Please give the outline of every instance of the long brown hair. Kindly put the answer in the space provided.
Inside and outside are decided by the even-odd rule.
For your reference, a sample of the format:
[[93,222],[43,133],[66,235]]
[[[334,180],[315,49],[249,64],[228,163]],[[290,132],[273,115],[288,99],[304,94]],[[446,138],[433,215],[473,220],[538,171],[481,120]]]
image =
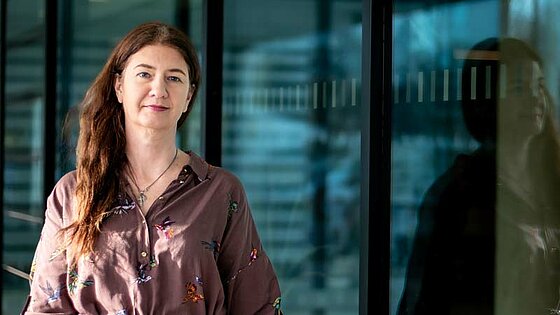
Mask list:
[[200,81],[200,67],[195,48],[185,34],[174,27],[158,22],[150,22],[138,26],[132,30],[116,45],[106,63],[87,92],[81,104],[80,129],[77,147],[77,185],[75,195],[76,199],[73,222],[61,232],[65,234],[68,254],[73,265],[82,256],[92,253],[104,219],[108,217],[121,189],[121,174],[128,162],[125,152],[126,142],[125,134],[124,113],[122,106],[118,101],[114,89],[115,78],[122,73],[129,58],[145,46],[160,44],[175,48],[183,57],[187,63],[190,83],[193,89],[190,105],[178,120],[177,128],[184,122],[191,110],[197,93]]

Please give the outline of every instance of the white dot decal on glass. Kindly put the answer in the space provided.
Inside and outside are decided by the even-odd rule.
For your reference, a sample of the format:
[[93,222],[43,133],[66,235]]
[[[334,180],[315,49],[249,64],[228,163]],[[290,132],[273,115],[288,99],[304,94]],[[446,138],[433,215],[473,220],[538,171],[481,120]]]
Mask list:
[[318,83],[314,82],[316,83],[313,83],[313,108],[316,109],[317,109],[318,103],[317,96],[318,98]]
[[356,79],[352,79],[352,100],[351,105],[354,106],[356,105]]
[[462,100],[462,91],[461,87],[462,81],[462,69],[459,68],[457,71],[457,100]]
[[331,103],[331,107],[334,108],[336,107],[336,81],[332,81],[331,96],[332,101]]
[[430,88],[430,101],[433,102],[435,101],[436,87],[436,73],[435,71],[431,71]]
[[444,101],[448,101],[449,99],[449,69],[445,69],[444,71],[443,86],[443,99]]
[[423,72],[419,72],[418,75],[418,102],[421,103],[423,102],[424,86],[424,74]]
[[280,87],[279,95],[280,111],[283,111],[284,107],[284,88],[282,87]]
[[394,77],[394,103],[397,104],[399,103],[399,85],[400,79],[398,74],[395,74]]
[[343,80],[341,84],[341,92],[342,106],[345,107],[346,105],[346,80]]

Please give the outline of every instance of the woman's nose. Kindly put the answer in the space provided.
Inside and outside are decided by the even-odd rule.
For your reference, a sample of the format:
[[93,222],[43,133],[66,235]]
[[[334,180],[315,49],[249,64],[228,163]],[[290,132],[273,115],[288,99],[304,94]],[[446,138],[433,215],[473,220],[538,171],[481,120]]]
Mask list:
[[167,87],[165,80],[162,78],[156,78],[152,81],[151,86],[150,95],[151,97],[160,98],[164,98],[168,96]]

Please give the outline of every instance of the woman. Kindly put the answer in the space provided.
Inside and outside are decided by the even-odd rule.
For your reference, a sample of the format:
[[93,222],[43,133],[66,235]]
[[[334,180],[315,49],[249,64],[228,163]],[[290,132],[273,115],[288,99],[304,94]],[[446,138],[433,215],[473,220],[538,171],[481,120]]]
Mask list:
[[119,42],[83,100],[77,154],[77,170],[66,175],[58,182],[47,202],[46,219],[32,268],[31,292],[23,314],[59,313],[69,314],[280,314],[280,290],[274,270],[262,247],[242,186],[236,177],[224,170],[210,165],[193,153],[180,151],[175,144],[176,131],[190,113],[200,82],[200,70],[195,49],[184,34],[175,28],[159,23],[146,23],[135,28]]

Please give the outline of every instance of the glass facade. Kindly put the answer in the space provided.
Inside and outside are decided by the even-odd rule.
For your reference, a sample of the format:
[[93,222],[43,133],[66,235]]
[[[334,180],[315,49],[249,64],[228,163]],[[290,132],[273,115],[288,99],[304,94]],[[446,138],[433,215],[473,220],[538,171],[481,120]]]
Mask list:
[[390,314],[553,314],[559,312],[559,202],[555,190],[559,187],[557,112],[555,103],[558,98],[558,65],[554,57],[558,49],[554,41],[559,29],[550,17],[560,9],[556,1],[394,1],[393,30],[393,78],[391,242]]
[[358,314],[360,238],[360,171],[361,107],[362,1],[272,1],[244,0],[225,2],[224,23],[222,155],[223,165],[238,175],[245,186],[264,245],[275,266],[283,293],[283,309],[286,314]]

